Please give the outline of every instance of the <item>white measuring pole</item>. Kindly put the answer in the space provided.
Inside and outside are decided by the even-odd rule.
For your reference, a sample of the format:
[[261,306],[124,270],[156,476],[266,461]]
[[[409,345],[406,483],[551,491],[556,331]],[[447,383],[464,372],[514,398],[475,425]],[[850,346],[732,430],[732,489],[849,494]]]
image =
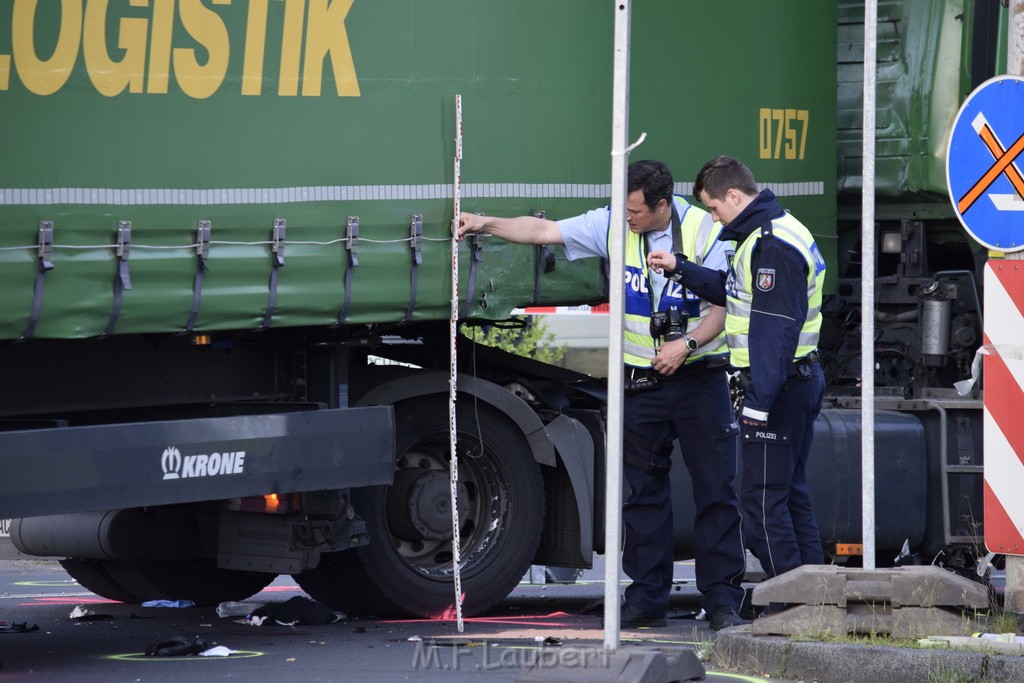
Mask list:
[[459,312],[459,250],[458,231],[461,215],[460,189],[461,184],[462,134],[462,97],[458,93],[455,98],[456,128],[453,181],[453,206],[454,212],[451,241],[451,279],[450,344],[450,389],[449,394],[450,472],[452,530],[452,556],[455,598],[455,607],[458,633],[462,633],[464,629],[462,610],[462,595],[460,561],[460,528],[458,510],[458,471],[456,405],[457,393],[457,344]]
[[621,507],[623,470],[622,437],[624,368],[623,359],[623,313],[624,291],[621,276],[624,264],[628,158],[629,64],[631,0],[615,0],[612,133],[611,208],[609,251],[609,323],[607,429],[605,505],[606,516],[605,547],[604,645],[607,650],[618,649],[620,632],[619,591],[619,568],[621,541]]
[[874,349],[875,323],[874,315],[875,301],[875,141],[877,34],[877,0],[866,0],[864,23],[862,189],[861,348],[862,482],[862,522],[863,568],[870,571],[876,568],[875,549],[875,449],[874,419],[875,385],[874,379],[875,359]]

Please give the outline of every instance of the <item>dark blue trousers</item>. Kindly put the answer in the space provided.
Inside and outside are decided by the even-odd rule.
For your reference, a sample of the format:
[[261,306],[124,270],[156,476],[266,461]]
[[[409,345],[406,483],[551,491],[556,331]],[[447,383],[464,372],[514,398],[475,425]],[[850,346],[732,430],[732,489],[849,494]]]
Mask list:
[[822,564],[824,560],[819,531],[811,506],[805,469],[812,444],[814,421],[820,411],[824,390],[824,377],[819,365],[814,362],[809,379],[790,378],[770,409],[767,428],[742,426],[741,448],[742,468],[741,499],[746,521],[745,536],[749,546],[770,578],[804,564]]
[[667,468],[672,459],[628,439],[631,433],[653,442],[669,443],[678,437],[684,461],[692,478],[696,513],[694,524],[696,580],[704,609],[710,614],[715,607],[725,604],[738,612],[744,593],[741,583],[746,568],[738,500],[733,485],[736,469],[738,426],[733,415],[725,372],[708,371],[688,377],[664,380],[658,390],[625,396],[623,425],[627,435],[623,448],[625,457],[666,466],[664,471],[651,473],[626,461],[623,473],[629,489],[623,508],[624,535],[623,570],[633,583],[624,591],[627,604],[659,616],[666,615],[673,574],[674,548],[672,521],[672,495]]

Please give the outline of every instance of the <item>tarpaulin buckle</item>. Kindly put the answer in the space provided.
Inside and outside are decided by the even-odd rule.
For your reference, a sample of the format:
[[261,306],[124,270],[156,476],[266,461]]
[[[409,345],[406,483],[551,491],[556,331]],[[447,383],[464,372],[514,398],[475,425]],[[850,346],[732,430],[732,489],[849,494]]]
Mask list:
[[405,320],[411,320],[415,309],[418,286],[418,268],[422,263],[422,248],[423,238],[422,215],[418,214],[411,215],[410,230],[411,265],[410,276],[410,290],[409,301],[405,315]]
[[132,225],[131,221],[119,221],[116,234],[115,254],[117,261],[117,271],[114,281],[114,295],[111,313],[107,326],[101,336],[107,336],[113,334],[120,315],[123,291],[132,289],[129,266],[130,249]]
[[286,220],[282,218],[274,218],[271,237],[271,259],[272,267],[270,275],[268,305],[262,323],[256,331],[262,331],[270,326],[276,307],[277,288],[279,271],[284,265],[284,259],[286,228]]
[[347,218],[346,231],[345,247],[348,253],[348,264],[355,267],[359,266],[358,256],[359,220],[358,216],[350,216]]
[[352,277],[353,269],[359,266],[358,256],[359,216],[348,216],[346,224],[345,248],[347,252],[347,264],[345,274],[345,287],[344,302],[338,317],[337,325],[345,324],[348,314],[352,296]]
[[37,240],[37,249],[38,267],[34,284],[33,301],[28,322],[20,340],[32,338],[41,313],[42,298],[45,274],[54,268],[52,261],[53,241],[53,221],[43,220],[38,223]]
[[203,279],[205,273],[208,269],[208,259],[212,229],[210,220],[198,220],[196,238],[196,270],[194,278],[192,307],[182,333],[188,333],[192,331],[198,316],[200,309]]

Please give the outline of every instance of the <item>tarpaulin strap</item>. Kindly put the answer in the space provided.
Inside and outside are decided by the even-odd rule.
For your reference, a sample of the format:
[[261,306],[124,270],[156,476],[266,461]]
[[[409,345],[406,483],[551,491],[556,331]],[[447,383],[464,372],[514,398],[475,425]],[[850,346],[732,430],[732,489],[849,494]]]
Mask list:
[[207,220],[199,220],[197,224],[196,271],[194,279],[192,307],[184,329],[185,333],[192,332],[200,310],[202,288],[204,274],[208,268],[208,259],[211,234],[211,222]]
[[541,276],[545,273],[552,273],[555,269],[555,255],[547,245],[535,245],[535,257],[536,261],[534,285],[532,304],[540,304],[541,286]]
[[[555,269],[555,258],[554,254],[547,245],[536,245],[534,250],[535,256],[535,262],[534,285],[532,301],[533,304],[539,304],[541,292],[541,276],[545,273],[552,273]],[[539,211],[533,214],[537,218],[542,219],[546,219],[546,211]]]
[[467,236],[469,244],[470,258],[470,273],[465,301],[461,316],[466,317],[472,304],[472,299],[475,289],[475,285],[478,268],[478,264],[483,261],[483,235],[471,234]]
[[257,331],[263,330],[269,327],[276,308],[277,288],[279,271],[284,265],[284,259],[286,228],[286,219],[275,218],[273,223],[271,243],[271,254],[272,268],[269,283],[269,295],[268,304],[263,321]]
[[412,254],[412,258],[410,276],[410,289],[409,302],[405,316],[405,320],[411,320],[415,309],[418,287],[418,268],[422,263],[422,244],[423,240],[422,233],[422,214],[414,214],[411,219],[410,232],[410,246]]
[[42,297],[45,273],[54,268],[52,261],[53,235],[53,221],[40,221],[38,230],[37,245],[38,268],[35,280],[32,308],[27,326],[21,338],[26,339],[33,337],[35,328],[41,312]]
[[345,323],[351,306],[352,280],[353,269],[359,266],[358,256],[359,216],[350,216],[347,218],[345,248],[347,252],[347,263],[345,275],[345,295],[343,307],[339,314],[338,323],[341,324]]
[[602,301],[608,301],[610,294],[609,281],[610,283],[610,260],[601,257],[599,267],[602,284]]
[[104,332],[104,336],[113,334],[120,314],[123,290],[132,290],[128,261],[130,254],[131,228],[131,221],[119,221],[117,231],[117,243],[115,247],[117,260],[117,273],[114,280],[114,297],[110,319]]

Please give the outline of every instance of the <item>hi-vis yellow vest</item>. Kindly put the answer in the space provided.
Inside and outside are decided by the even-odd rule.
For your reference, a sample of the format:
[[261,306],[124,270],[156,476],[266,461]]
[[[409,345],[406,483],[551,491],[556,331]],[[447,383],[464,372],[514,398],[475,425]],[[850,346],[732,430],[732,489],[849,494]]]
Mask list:
[[[750,234],[738,248],[726,287],[727,303],[727,314],[725,328],[730,354],[731,365],[738,368],[745,368],[750,366],[749,334],[752,294],[755,280],[750,263],[752,253],[759,239],[767,235],[763,229],[757,229]],[[803,358],[816,349],[822,321],[821,311],[822,291],[826,266],[812,235],[797,219],[787,213],[772,221],[771,234],[795,248],[808,264],[807,290],[808,302],[807,315],[800,333],[794,359]]]
[[[652,301],[649,276],[646,260],[646,236],[627,231],[625,250],[624,347],[624,364],[636,367],[650,367],[655,353],[655,343],[650,334],[650,321]],[[681,233],[681,249],[688,259],[700,265],[716,243],[721,230],[720,224],[713,221],[708,212],[688,204],[683,198],[676,196],[673,203],[673,210],[679,218]],[[659,303],[659,310],[666,311],[673,306],[688,313],[687,335],[695,330],[710,308],[710,304],[698,298],[679,284],[668,280]],[[689,364],[710,355],[724,355],[729,353],[724,332],[689,354],[685,362]],[[721,247],[732,249],[732,242]],[[675,229],[671,223],[669,230]]]

